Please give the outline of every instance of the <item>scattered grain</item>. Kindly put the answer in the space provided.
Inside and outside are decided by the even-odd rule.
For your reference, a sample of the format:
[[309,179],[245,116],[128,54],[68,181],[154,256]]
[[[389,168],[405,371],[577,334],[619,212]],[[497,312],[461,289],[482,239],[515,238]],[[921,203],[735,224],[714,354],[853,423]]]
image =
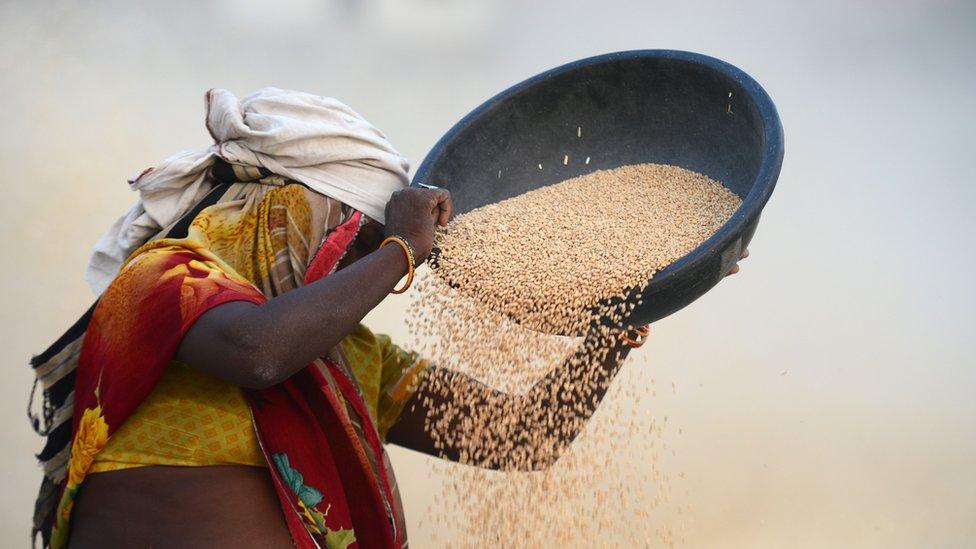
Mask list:
[[[668,426],[668,416],[657,422],[638,405],[651,397],[653,383],[616,383],[608,389],[608,402],[591,417],[594,402],[608,386],[603,363],[617,335],[599,319],[625,326],[645,284],[658,271],[690,251],[724,224],[741,202],[734,194],[705,176],[673,166],[644,164],[593,172],[460,215],[436,236],[439,251],[429,275],[419,277],[417,297],[408,323],[424,354],[440,367],[472,377],[500,391],[485,401],[459,391],[459,377],[443,376],[429,391],[450,403],[429,416],[426,428],[438,448],[456,448],[463,464],[491,464],[503,472],[448,464],[438,465],[443,488],[435,497],[438,507],[456,510],[453,521],[444,515],[428,517],[452,537],[443,544],[473,547],[608,545],[607,531],[616,534],[614,545],[647,546],[656,534],[658,544],[672,546],[677,538],[672,528],[650,526],[651,512],[671,500],[670,477],[659,469],[656,456],[668,446],[654,444]],[[542,395],[537,389],[543,378],[555,380]],[[631,376],[645,375],[643,369],[623,371]],[[547,470],[533,471],[563,455]],[[555,335],[587,332],[586,338]],[[568,450],[565,445],[582,432]]]

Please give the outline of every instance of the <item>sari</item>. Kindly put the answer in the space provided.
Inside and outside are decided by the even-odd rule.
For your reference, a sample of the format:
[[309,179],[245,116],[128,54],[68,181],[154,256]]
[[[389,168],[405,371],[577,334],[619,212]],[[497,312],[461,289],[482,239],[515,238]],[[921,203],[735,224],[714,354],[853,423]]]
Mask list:
[[[49,545],[62,548],[68,542],[72,507],[98,453],[150,393],[171,362],[182,338],[199,316],[216,306],[235,301],[260,304],[277,295],[334,273],[346,255],[355,252],[355,239],[368,218],[336,201],[261,169],[225,164],[214,167],[215,176],[228,169],[232,180],[218,203],[202,210],[192,221],[184,238],[161,238],[149,242],[134,252],[91,312],[75,372],[70,452],[53,522]],[[400,357],[407,367],[395,372],[355,372],[339,346],[283,382],[268,389],[245,391],[257,438],[266,460],[295,547],[404,547],[407,541],[401,501],[382,437],[418,385],[426,364],[412,355]],[[383,384],[366,387],[372,393],[368,400],[361,382],[364,376],[383,377]]]

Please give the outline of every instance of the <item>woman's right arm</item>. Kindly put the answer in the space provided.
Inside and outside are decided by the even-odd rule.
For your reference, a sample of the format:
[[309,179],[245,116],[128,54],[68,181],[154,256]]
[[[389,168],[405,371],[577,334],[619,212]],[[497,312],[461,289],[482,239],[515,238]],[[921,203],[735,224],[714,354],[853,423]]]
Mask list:
[[[383,300],[407,271],[407,259],[399,246],[384,246],[342,269],[315,282],[275,297],[260,305],[244,302],[231,302],[213,308],[202,315],[185,334],[175,357],[199,370],[247,388],[264,388],[282,382],[317,358],[325,355],[359,324],[363,317]],[[414,250],[418,265],[431,251],[435,225],[445,225],[451,216],[450,194],[445,190],[408,188],[394,193],[386,208],[386,234],[400,236],[408,240]]]

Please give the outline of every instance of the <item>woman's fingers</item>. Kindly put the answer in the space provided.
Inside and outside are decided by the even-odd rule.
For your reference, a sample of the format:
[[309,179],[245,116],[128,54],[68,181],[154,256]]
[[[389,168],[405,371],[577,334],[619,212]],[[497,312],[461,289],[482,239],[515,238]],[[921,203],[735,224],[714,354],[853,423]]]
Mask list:
[[450,192],[445,189],[428,185],[424,185],[425,190],[431,205],[431,214],[435,225],[446,226],[453,214],[453,207],[451,201]]
[[449,190],[439,189],[437,206],[439,211],[438,216],[437,223],[442,226],[446,226],[453,215],[453,207]]
[[[735,263],[727,274],[727,276],[736,274],[740,271],[740,267],[738,263]],[[740,255],[740,260],[745,259],[749,257],[749,249],[743,249]]]

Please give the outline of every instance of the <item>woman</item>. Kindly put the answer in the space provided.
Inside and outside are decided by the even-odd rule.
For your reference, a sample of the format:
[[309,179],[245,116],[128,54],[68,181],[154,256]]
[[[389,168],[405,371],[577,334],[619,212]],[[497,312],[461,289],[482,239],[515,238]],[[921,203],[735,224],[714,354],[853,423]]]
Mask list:
[[[34,523],[50,546],[390,547],[407,545],[404,522],[395,480],[383,447],[385,441],[449,459],[458,459],[457,448],[437,448],[423,427],[426,416],[453,397],[428,387],[449,385],[490,405],[519,411],[527,430],[540,428],[532,420],[534,411],[563,407],[575,411],[565,417],[581,426],[601,400],[606,384],[583,402],[556,401],[552,387],[580,378],[611,380],[627,350],[627,338],[601,344],[612,351],[586,368],[556,368],[525,396],[502,395],[473,380],[435,368],[359,323],[431,251],[435,226],[446,224],[452,213],[450,194],[443,190],[406,188],[406,164],[378,131],[336,100],[267,88],[241,100],[215,89],[207,94],[207,125],[217,144],[206,151],[177,155],[133,181],[142,199],[97,246],[89,278],[104,293],[86,317],[34,363],[45,390],[49,442],[41,456],[47,474]],[[559,450],[568,445],[578,430],[559,429]],[[534,466],[545,467],[559,452],[534,459]]]

